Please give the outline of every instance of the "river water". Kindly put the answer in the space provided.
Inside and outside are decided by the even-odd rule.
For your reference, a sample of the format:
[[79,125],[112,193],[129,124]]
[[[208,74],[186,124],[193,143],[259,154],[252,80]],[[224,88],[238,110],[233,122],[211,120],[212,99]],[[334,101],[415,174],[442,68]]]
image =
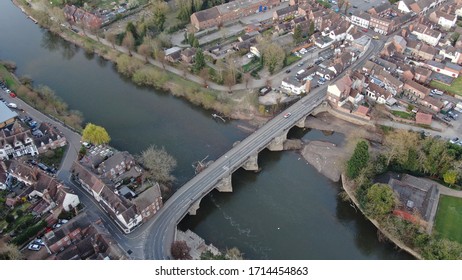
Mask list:
[[[175,172],[178,187],[195,175],[190,164],[207,156],[211,159],[216,159],[230,148],[234,142],[245,138],[249,133],[238,128],[244,123],[237,121],[224,123],[211,119],[211,113],[165,93],[137,87],[116,73],[113,64],[88,53],[43,30],[33,23],[9,1],[0,1],[0,59],[16,61],[18,67],[17,76],[28,75],[38,84],[48,85],[73,109],[81,111],[87,121],[104,126],[112,137],[111,146],[136,154],[152,144],[163,147],[178,160],[178,166]],[[219,193],[214,191],[203,200],[197,216],[187,216],[181,224],[182,229],[189,228],[205,239],[222,249],[237,246],[247,259],[409,259],[409,255],[398,251],[391,245],[378,242],[376,229],[348,203],[342,202],[338,195],[341,189],[340,184],[331,182],[309,165],[295,152],[270,152],[265,150],[258,156],[262,171],[258,173],[239,170],[232,175],[234,193]],[[325,140],[340,144],[343,140],[343,135],[334,133],[328,137],[319,131],[293,129],[289,136],[310,140]]]

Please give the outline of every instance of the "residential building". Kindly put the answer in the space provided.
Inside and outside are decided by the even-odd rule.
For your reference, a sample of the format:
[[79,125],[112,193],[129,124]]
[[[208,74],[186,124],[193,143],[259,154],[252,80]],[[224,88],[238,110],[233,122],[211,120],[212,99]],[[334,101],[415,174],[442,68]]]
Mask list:
[[350,16],[351,23],[361,27],[362,28],[369,28],[370,22],[370,14],[364,12],[359,10],[357,10]]
[[418,98],[423,99],[428,96],[429,96],[430,92],[430,89],[414,81],[406,81],[403,88],[405,90],[412,95],[416,96]]
[[179,47],[171,47],[173,48],[166,49],[164,52],[165,56],[165,60],[170,61],[168,62],[174,63],[179,61],[181,57],[181,53],[182,49]]
[[285,8],[279,9],[273,12],[273,20],[276,21],[283,21],[291,17],[296,17],[294,16],[298,15],[298,5],[293,5]]
[[1,129],[13,123],[15,119],[18,115],[9,108],[8,107],[4,102],[0,102],[0,129]]
[[411,31],[412,34],[416,35],[418,39],[432,46],[436,46],[441,38],[442,34],[439,31],[431,29],[431,27],[424,25],[420,23],[416,23],[415,25],[410,25],[412,26]]
[[420,112],[417,112],[416,115],[416,124],[426,125],[430,126],[432,122],[432,116],[433,115]]
[[461,49],[450,46],[445,46],[447,47],[442,47],[439,52],[439,54],[443,56],[445,59],[449,59],[452,63],[459,64],[461,64],[462,62],[462,51]]
[[395,24],[394,20],[384,17],[382,17],[378,15],[371,15],[370,22],[370,28],[374,30],[376,32],[381,34],[386,35],[395,30]]
[[98,174],[103,178],[109,179],[114,182],[117,182],[126,178],[138,178],[142,173],[140,168],[136,165],[134,157],[129,153],[125,151],[121,152],[117,151],[111,156],[106,160],[99,164],[98,168],[96,169]]
[[41,132],[43,136],[37,136],[34,140],[35,145],[37,148],[39,153],[43,153],[49,150],[53,150],[60,147],[64,147],[67,143],[67,140],[62,132],[57,130],[55,127],[48,123],[41,123],[39,127],[37,128],[36,132],[39,131]]
[[432,46],[422,42],[410,39],[409,38],[406,48],[410,53],[411,55],[420,60],[433,60],[438,53],[438,50]]
[[34,156],[40,154],[34,142],[34,139],[30,130],[26,130],[20,125],[19,121],[15,121],[10,129],[3,128],[0,132],[0,159],[4,160],[13,158],[17,158],[25,155],[29,155]]
[[247,0],[249,1],[236,0],[204,10],[193,13],[190,18],[192,26],[199,30],[219,26],[231,21],[260,12],[266,11],[280,4],[280,0]]
[[425,98],[417,100],[419,104],[432,110],[436,113],[440,111],[443,107],[444,106],[443,102],[435,98],[430,96],[426,96]]
[[391,5],[389,2],[385,2],[375,7],[376,6],[374,6],[368,10],[368,13],[372,15],[383,15],[389,12],[390,11],[392,6]]
[[415,72],[414,79],[417,81],[424,84],[428,82],[432,73],[433,72],[429,69],[418,66],[414,68],[414,74]]
[[196,50],[195,48],[185,48],[181,53],[181,60],[189,64],[193,62],[194,58],[195,58]]
[[428,17],[430,21],[437,24],[446,29],[449,29],[456,25],[457,17],[456,15],[440,11],[433,11]]
[[462,67],[458,65],[449,62],[445,63],[446,64],[434,61],[425,61],[425,66],[430,69],[434,72],[448,76],[453,78],[457,78],[462,72]]
[[281,84],[282,89],[290,94],[299,95],[310,91],[308,87],[309,83],[304,81],[301,81],[297,80],[294,76],[290,76],[285,78],[284,78]]
[[73,5],[67,5],[67,3],[63,9],[64,15],[68,22],[72,24],[80,24],[82,28],[86,28],[92,30],[96,30],[102,27],[103,21],[103,17],[99,15],[89,12],[83,9],[77,7]]
[[327,99],[332,105],[340,107],[348,101],[348,98],[350,94],[352,83],[352,81],[349,75],[344,75],[344,76],[333,84],[329,85],[327,89]]
[[410,13],[412,10],[410,6],[411,4],[415,3],[415,0],[402,0],[398,2],[398,10],[404,13]]

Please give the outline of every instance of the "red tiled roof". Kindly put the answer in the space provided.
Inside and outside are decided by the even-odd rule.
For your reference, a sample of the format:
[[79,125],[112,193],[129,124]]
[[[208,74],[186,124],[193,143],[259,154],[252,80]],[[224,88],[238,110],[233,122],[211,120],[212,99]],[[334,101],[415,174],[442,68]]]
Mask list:
[[419,124],[431,125],[432,121],[432,115],[424,113],[418,112],[416,115],[416,123]]

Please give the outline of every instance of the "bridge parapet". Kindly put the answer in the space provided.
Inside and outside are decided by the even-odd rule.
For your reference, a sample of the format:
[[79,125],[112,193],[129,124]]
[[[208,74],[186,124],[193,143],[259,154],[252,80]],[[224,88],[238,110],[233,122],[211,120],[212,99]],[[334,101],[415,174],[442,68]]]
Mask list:
[[195,201],[191,206],[188,211],[189,215],[196,215],[197,211],[200,207],[200,205],[201,199],[199,199]]

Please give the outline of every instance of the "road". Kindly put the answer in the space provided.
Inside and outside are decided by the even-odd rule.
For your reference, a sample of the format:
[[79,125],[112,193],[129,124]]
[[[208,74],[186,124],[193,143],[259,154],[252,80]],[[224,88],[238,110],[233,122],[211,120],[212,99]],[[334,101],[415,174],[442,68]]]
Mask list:
[[[144,248],[145,253],[144,259],[167,259],[170,255],[170,247],[174,239],[175,230],[177,225],[186,214],[191,206],[211,191],[221,179],[229,176],[245,162],[250,156],[263,150],[273,139],[294,126],[297,121],[306,116],[324,100],[327,90],[327,85],[316,89],[286,110],[274,118],[258,130],[234,147],[178,190],[164,205],[162,209],[149,221],[149,235]],[[375,41],[366,53],[351,66],[361,64],[370,57],[371,53],[375,53],[383,46],[383,42]],[[282,117],[289,112],[292,114],[289,118]]]

